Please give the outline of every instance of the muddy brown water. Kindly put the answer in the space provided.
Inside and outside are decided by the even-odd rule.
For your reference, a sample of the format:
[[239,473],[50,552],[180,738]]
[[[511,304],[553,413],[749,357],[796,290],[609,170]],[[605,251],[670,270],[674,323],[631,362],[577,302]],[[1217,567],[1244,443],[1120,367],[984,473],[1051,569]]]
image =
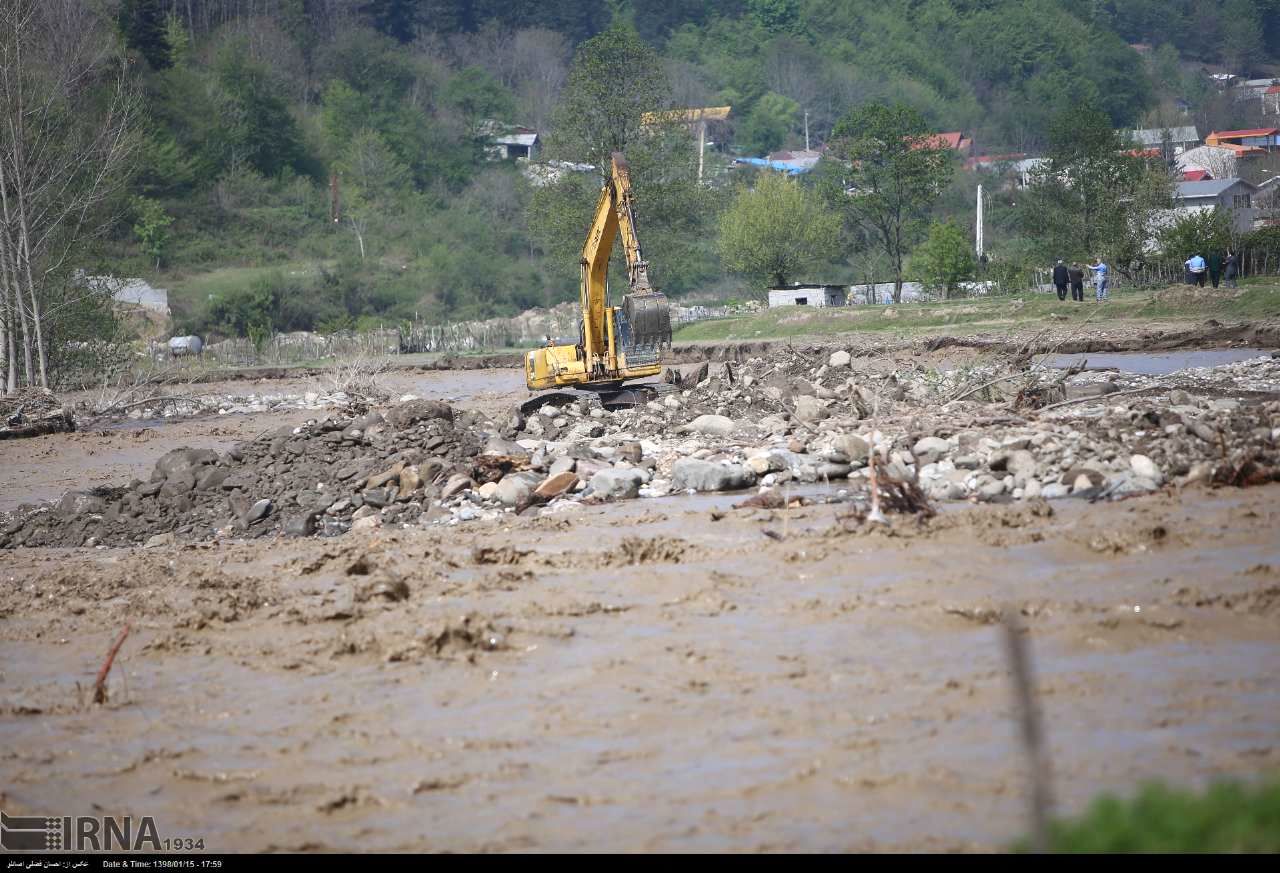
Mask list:
[[[236,544],[171,550],[23,551],[0,555],[0,578],[10,583],[0,603],[0,784],[6,808],[32,814],[100,811],[154,815],[165,835],[202,836],[213,850],[798,850],[999,848],[1025,831],[1026,784],[994,609],[1012,603],[1030,629],[1060,809],[1077,812],[1099,791],[1129,792],[1145,778],[1197,787],[1220,775],[1252,776],[1280,766],[1280,593],[1279,486],[1096,505],[1067,501],[1045,518],[1021,508],[972,508],[949,513],[926,532],[900,520],[888,534],[843,533],[840,505],[711,515],[732,497],[634,501],[545,519],[324,541]],[[334,618],[329,607],[360,557],[408,580],[408,602],[369,601]],[[434,654],[399,655],[464,614],[492,629],[500,649],[474,645]],[[135,623],[103,709],[80,703],[103,654],[126,619]],[[192,622],[191,599],[222,591],[257,592],[265,601],[234,616]],[[515,548],[499,563],[477,563],[473,548],[499,545]]]

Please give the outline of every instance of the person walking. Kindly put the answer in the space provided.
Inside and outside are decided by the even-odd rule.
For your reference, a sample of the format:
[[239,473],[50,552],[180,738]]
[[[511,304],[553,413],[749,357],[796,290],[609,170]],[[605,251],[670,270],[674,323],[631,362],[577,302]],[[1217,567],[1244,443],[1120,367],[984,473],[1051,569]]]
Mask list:
[[1083,294],[1084,276],[1084,270],[1078,262],[1073,262],[1068,272],[1072,299],[1077,302],[1082,302],[1084,298]]
[[1237,279],[1239,275],[1239,256],[1228,248],[1223,275],[1226,287],[1233,289],[1237,288]]
[[1060,258],[1054,267],[1052,276],[1058,299],[1063,302],[1066,299],[1066,295],[1069,278],[1068,270]]
[[1090,265],[1089,269],[1093,272],[1096,292],[1096,302],[1100,303],[1107,300],[1109,267],[1100,256],[1096,256],[1094,265]]
[[1218,288],[1222,272],[1223,264],[1223,256],[1218,250],[1214,250],[1207,260],[1208,275],[1211,284],[1214,289]]
[[1195,284],[1202,288],[1204,287],[1205,283],[1206,263],[1204,259],[1199,253],[1195,253],[1191,258],[1184,262],[1190,278],[1190,284]]

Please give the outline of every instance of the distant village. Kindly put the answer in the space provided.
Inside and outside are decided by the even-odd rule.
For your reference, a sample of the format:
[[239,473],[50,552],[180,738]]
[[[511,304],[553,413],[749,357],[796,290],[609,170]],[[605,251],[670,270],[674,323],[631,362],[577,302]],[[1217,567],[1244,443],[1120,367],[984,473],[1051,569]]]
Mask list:
[[[1238,232],[1280,223],[1280,159],[1271,157],[1280,153],[1280,78],[1246,79],[1217,72],[1209,77],[1237,101],[1257,101],[1261,116],[1275,118],[1277,126],[1201,132],[1192,124],[1121,131],[1136,155],[1164,159],[1176,176],[1175,212],[1199,212],[1217,207],[1228,211]],[[955,151],[964,170],[987,177],[984,183],[992,188],[1016,189],[1029,187],[1037,170],[1048,162],[1044,157],[1022,153],[987,153],[964,130],[935,133],[933,144]],[[490,158],[520,161],[524,173],[534,185],[551,184],[564,173],[593,171],[589,164],[540,160],[541,141],[537,130],[490,121]],[[823,144],[811,148],[776,151],[767,155],[731,157],[728,168],[753,167],[797,176],[812,172],[820,163],[826,150]],[[694,131],[700,158],[710,145],[721,145],[715,135],[723,135],[732,109],[726,106],[677,110],[662,114],[661,119],[682,122]],[[650,124],[660,118],[656,113],[645,117]],[[704,176],[701,159],[698,176]]]

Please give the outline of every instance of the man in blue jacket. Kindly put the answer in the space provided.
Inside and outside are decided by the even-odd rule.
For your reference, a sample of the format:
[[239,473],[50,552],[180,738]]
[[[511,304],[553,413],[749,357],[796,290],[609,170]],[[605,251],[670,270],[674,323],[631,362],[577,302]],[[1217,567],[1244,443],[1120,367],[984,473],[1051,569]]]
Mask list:
[[1206,261],[1198,252],[1185,262],[1192,284],[1195,284],[1202,288],[1205,286],[1206,270]]
[[1094,278],[1096,289],[1096,298],[1097,302],[1102,302],[1107,299],[1109,267],[1105,263],[1102,258],[1099,256],[1095,258],[1095,263],[1088,268],[1094,273]]

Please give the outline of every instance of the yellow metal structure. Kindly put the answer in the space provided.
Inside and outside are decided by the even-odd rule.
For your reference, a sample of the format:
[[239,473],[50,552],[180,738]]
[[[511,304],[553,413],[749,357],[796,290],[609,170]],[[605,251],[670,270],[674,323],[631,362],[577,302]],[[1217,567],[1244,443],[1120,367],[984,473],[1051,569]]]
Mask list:
[[[534,391],[571,387],[603,392],[620,387],[623,382],[659,374],[661,350],[671,343],[669,310],[665,296],[652,288],[636,231],[634,203],[628,165],[620,153],[612,154],[611,175],[601,192],[592,224],[582,251],[580,291],[581,317],[579,343],[568,345],[551,345],[526,353],[525,362],[527,387]],[[629,293],[624,297],[622,306],[609,306],[607,279],[609,262],[615,240],[620,234],[627,266]]]

